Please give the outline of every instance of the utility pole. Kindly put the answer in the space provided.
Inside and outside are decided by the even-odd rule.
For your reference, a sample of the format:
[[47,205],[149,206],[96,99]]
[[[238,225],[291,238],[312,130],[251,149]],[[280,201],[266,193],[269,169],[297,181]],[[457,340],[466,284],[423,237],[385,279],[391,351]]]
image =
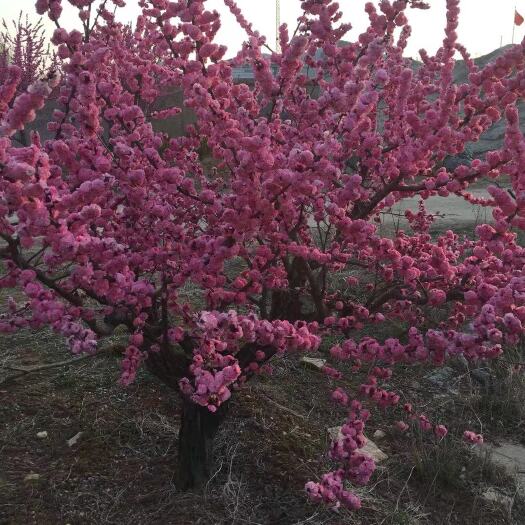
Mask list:
[[514,39],[516,20],[516,5],[514,6],[513,19],[512,36],[511,43],[514,44]]
[[280,0],[276,0],[276,52],[280,52],[281,50],[279,34],[279,29],[281,24],[280,17]]

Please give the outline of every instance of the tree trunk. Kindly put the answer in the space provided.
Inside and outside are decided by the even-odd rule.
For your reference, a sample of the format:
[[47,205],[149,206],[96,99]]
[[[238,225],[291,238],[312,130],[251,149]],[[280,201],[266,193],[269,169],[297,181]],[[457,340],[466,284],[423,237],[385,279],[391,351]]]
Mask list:
[[[180,490],[199,489],[209,480],[212,473],[213,441],[219,427],[226,415],[228,403],[221,405],[215,413],[210,412],[207,408],[194,403],[186,397],[181,395],[182,404],[181,411],[181,424],[178,439],[178,462],[176,480],[177,485]],[[149,353],[145,363],[147,369],[169,387],[180,393],[179,386],[179,378],[191,375],[188,369],[191,362],[190,358],[186,355],[175,352],[169,347],[162,347],[159,351]]]
[[178,443],[178,485],[181,490],[196,489],[202,488],[209,479],[212,473],[213,447],[213,441],[219,427],[225,416],[225,405],[221,406],[217,413],[212,413],[205,407],[200,406],[183,397],[181,420]]

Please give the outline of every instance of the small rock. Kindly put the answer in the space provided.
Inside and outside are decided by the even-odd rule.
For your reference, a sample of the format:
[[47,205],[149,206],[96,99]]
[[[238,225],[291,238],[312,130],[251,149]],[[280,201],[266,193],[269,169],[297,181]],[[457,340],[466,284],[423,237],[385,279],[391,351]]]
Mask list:
[[459,391],[457,388],[458,379],[456,377],[455,370],[447,366],[443,366],[431,372],[423,377],[427,380],[447,393],[441,395],[445,396],[443,397],[452,395],[455,396],[459,395]]
[[326,359],[316,358],[302,357],[301,360],[302,363],[307,366],[315,369],[320,370],[324,367],[326,363]]
[[505,495],[493,488],[490,488],[482,493],[482,498],[489,502],[499,504],[503,506],[510,513],[514,502],[513,498]]
[[35,473],[30,473],[25,476],[24,481],[28,482],[32,481],[36,481],[40,479],[41,476],[39,474]]
[[337,439],[341,434],[341,428],[340,426],[338,427],[332,427],[327,430],[329,437],[333,440]]
[[485,388],[489,388],[494,382],[494,377],[490,370],[486,368],[479,368],[470,371],[472,378],[476,380],[481,386]]
[[374,461],[377,464],[387,459],[388,459],[388,455],[383,452],[372,440],[368,439],[366,445],[360,450],[364,453],[370,456]]
[[66,442],[70,448],[71,447],[74,446],[78,441],[82,435],[84,433],[82,432],[78,432],[78,433],[66,441]]
[[49,436],[48,435],[47,431],[41,431],[36,434],[37,438],[41,439],[45,439]]
[[[371,457],[374,461],[377,464],[387,459],[388,459],[388,455],[383,452],[373,441],[367,438],[367,442],[365,446],[361,449],[359,451]],[[341,436],[341,427],[332,427],[328,429],[328,434],[333,441]]]
[[383,439],[386,437],[386,433],[383,431],[379,429],[374,432],[373,437],[374,439],[379,440]]
[[458,358],[458,362],[464,367],[465,372],[469,373],[472,378],[484,388],[488,389],[493,387],[496,379],[494,375],[489,368],[484,367],[473,369],[471,369],[471,363],[461,354]]
[[443,366],[431,372],[425,376],[425,380],[426,379],[436,385],[441,387],[445,386],[449,386],[454,377],[454,371],[451,367]]

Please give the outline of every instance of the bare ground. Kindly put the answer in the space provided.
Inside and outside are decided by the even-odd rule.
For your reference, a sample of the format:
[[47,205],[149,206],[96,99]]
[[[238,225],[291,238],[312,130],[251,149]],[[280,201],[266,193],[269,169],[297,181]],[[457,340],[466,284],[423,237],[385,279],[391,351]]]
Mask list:
[[[304,368],[295,356],[277,362],[273,376],[257,378],[234,398],[229,416],[216,442],[216,472],[202,494],[181,493],[171,478],[177,457],[178,397],[144,373],[126,390],[116,383],[119,356],[107,353],[66,367],[54,368],[0,384],[0,524],[270,524],[481,524],[492,525],[524,522],[524,505],[516,496],[514,481],[460,442],[462,429],[482,426],[489,439],[523,438],[523,426],[512,409],[504,416],[517,424],[517,428],[498,420],[498,414],[478,408],[484,394],[457,367],[455,385],[461,395],[450,395],[426,381],[424,369],[400,369],[392,386],[435,419],[451,424],[452,432],[441,444],[413,429],[405,436],[392,430],[393,415],[375,411],[367,433],[370,437],[377,428],[386,431],[386,437],[377,443],[390,457],[375,473],[369,486],[357,490],[363,496],[363,509],[357,513],[335,511],[307,503],[303,489],[305,481],[316,478],[329,466],[324,455],[328,442],[325,429],[341,422],[343,415],[329,399],[330,384],[321,372]],[[51,362],[68,356],[63,342],[49,331],[3,336],[0,343],[0,380],[13,374],[6,366]],[[479,495],[488,486],[497,487],[514,500],[511,513],[501,504],[485,502]],[[78,443],[70,447],[65,441],[82,431]],[[356,387],[360,378],[356,375],[347,386]],[[47,438],[37,438],[37,432],[47,431]],[[25,479],[35,473],[40,479]]]

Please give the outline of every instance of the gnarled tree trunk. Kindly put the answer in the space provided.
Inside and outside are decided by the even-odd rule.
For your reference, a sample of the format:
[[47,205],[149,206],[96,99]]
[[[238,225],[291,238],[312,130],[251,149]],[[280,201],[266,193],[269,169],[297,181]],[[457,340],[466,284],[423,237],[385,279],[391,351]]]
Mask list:
[[[206,408],[193,402],[185,396],[181,395],[182,402],[181,423],[178,439],[178,463],[176,480],[177,486],[182,490],[199,489],[211,478],[213,467],[213,444],[214,438],[227,413],[229,402],[220,405],[215,413]],[[187,377],[191,375],[189,371],[191,348],[188,347],[186,355],[176,352],[167,345],[154,352],[150,351],[145,361],[146,368],[165,384],[180,394],[179,381],[181,377]],[[255,360],[256,353],[259,349],[265,353],[265,362],[272,358],[276,351],[275,347],[263,346],[253,343],[247,343],[239,351],[236,356],[241,370],[246,370],[249,364]],[[251,379],[253,372],[246,373],[246,379]],[[150,346],[145,346],[144,350],[150,350]]]
[[[227,404],[223,405],[214,413],[210,412],[208,408],[196,404],[182,395],[181,424],[178,437],[178,464],[176,472],[176,484],[182,490],[199,489],[208,481],[212,473],[213,447],[213,441],[219,427],[225,417]],[[145,362],[147,368],[153,374],[172,389],[180,393],[178,382],[180,378],[189,375],[188,367],[191,362],[188,357],[174,351],[168,347],[164,347],[156,352],[150,352]]]
[[178,461],[177,484],[183,490],[201,488],[211,478],[213,465],[213,444],[214,438],[225,416],[225,410],[224,405],[215,413],[210,412],[207,408],[198,405],[187,399],[183,398],[182,404],[181,425],[179,433],[178,451],[179,455]]

